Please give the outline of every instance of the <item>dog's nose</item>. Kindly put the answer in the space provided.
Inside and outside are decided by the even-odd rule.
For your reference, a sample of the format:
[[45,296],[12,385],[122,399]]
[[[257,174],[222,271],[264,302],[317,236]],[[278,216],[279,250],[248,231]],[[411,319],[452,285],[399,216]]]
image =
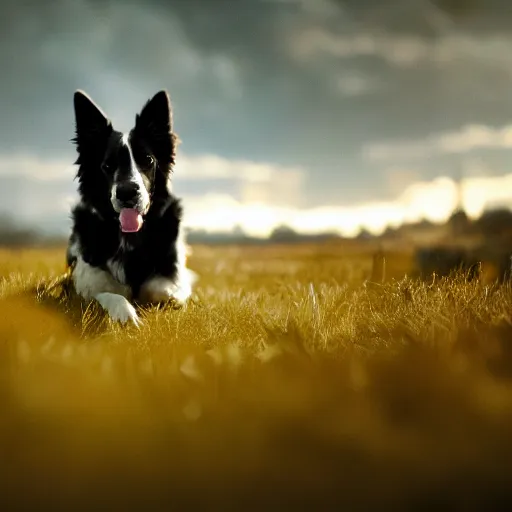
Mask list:
[[123,203],[135,202],[139,191],[139,186],[135,183],[130,182],[126,183],[119,184],[116,188],[116,199]]

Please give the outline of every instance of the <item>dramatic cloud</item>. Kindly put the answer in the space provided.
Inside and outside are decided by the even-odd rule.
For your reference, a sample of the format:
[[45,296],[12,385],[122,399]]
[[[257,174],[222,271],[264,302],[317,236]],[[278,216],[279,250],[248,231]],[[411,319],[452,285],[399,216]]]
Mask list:
[[[431,181],[413,182],[390,201],[371,201],[347,208],[333,203],[311,208],[300,206],[303,193],[300,170],[275,167],[256,163],[223,161],[220,157],[208,156],[203,158],[185,157],[182,172],[201,161],[202,174],[220,185],[228,180],[235,184],[230,193],[223,193],[221,185],[199,194],[186,189],[187,184],[198,179],[198,174],[173,178],[176,193],[185,201],[185,226],[215,232],[230,230],[239,227],[253,236],[268,236],[275,227],[285,224],[302,233],[318,233],[328,230],[347,236],[356,236],[363,228],[374,234],[380,234],[389,226],[395,227],[403,223],[426,219],[436,223],[447,220],[460,200],[469,215],[477,217],[487,206],[512,207],[512,173],[502,177],[471,178],[463,180],[459,187],[452,179],[444,176]],[[16,170],[16,175],[3,172],[9,162],[0,159],[0,175],[6,185],[0,192],[0,203],[4,211],[15,212],[15,219],[24,224],[37,225],[45,232],[66,234],[69,227],[69,210],[76,197],[76,184],[72,180],[75,170],[62,163],[20,157],[12,168]],[[48,169],[54,169],[53,177],[44,176]],[[230,169],[234,172],[218,173],[218,169]],[[261,171],[255,180],[254,171]]]
[[414,36],[401,35],[358,33],[351,36],[339,36],[318,28],[312,28],[305,31],[291,41],[291,53],[299,59],[312,60],[323,54],[342,59],[351,59],[359,57],[375,57],[383,60],[391,65],[403,68],[414,68],[420,64],[427,64],[441,68],[451,66],[457,61],[470,65],[479,65],[489,68],[503,69],[505,65],[511,73],[512,56],[507,52],[512,44],[512,37],[490,36],[479,38],[469,37],[465,35],[452,35],[442,36],[433,40]]
[[54,159],[52,160],[43,160],[34,156],[18,155],[10,156],[0,157],[0,177],[5,176],[14,176],[34,179],[40,181],[68,180],[72,178],[76,172],[73,165],[66,161]]
[[[500,155],[510,149],[510,113],[512,109],[512,12],[504,0],[468,1],[382,0],[192,0],[165,3],[158,0],[59,0],[19,2],[7,0],[0,5],[0,49],[2,116],[0,123],[0,189],[5,198],[0,211],[15,203],[26,205],[26,210],[54,205],[56,217],[68,222],[59,204],[75,190],[68,167],[74,161],[72,96],[75,89],[84,89],[98,102],[121,130],[129,130],[145,101],[161,88],[169,89],[173,103],[175,127],[182,141],[179,152],[174,189],[193,201],[193,219],[218,219],[219,225],[239,216],[249,225],[269,226],[286,218],[296,226],[342,226],[347,232],[364,223],[381,224],[417,214],[418,206],[396,201],[412,183],[433,183],[437,175],[454,176],[468,155],[485,160],[486,179],[508,172]],[[224,204],[224,213],[211,210]],[[443,216],[446,208],[440,206],[438,216]],[[404,212],[402,204],[413,210]]]
[[482,149],[512,149],[512,125],[507,125],[500,128],[494,128],[483,125],[468,125],[457,131],[444,133],[436,135],[432,135],[420,140],[375,143],[364,146],[362,151],[364,157],[372,161],[393,161],[423,159],[434,157],[441,154],[461,154]]
[[260,203],[243,203],[235,200],[230,196],[214,194],[196,198],[190,197],[188,201],[190,208],[186,223],[191,227],[213,231],[231,230],[238,226],[254,236],[267,236],[276,227],[285,224],[300,232],[314,234],[329,230],[349,237],[356,236],[363,229],[373,234],[380,234],[388,227],[396,227],[405,222],[417,222],[424,219],[438,223],[446,222],[458,205],[462,205],[470,217],[476,218],[483,213],[486,206],[512,208],[512,173],[503,177],[483,178],[471,178],[463,181],[460,186],[450,178],[442,177],[430,182],[420,182],[407,187],[402,194],[391,201],[365,203],[358,206],[345,208],[333,205],[309,209],[280,208]]
[[[240,161],[231,161],[215,155],[188,156],[183,153],[172,177],[172,185],[176,194],[185,198],[186,212],[195,218],[203,212],[208,212],[201,218],[206,227],[210,225],[217,229],[222,228],[222,222],[216,225],[218,219],[231,215],[230,204],[257,205],[271,205],[278,208],[300,208],[304,191],[302,187],[303,170],[296,168],[289,168],[262,162]],[[48,160],[30,156],[19,155],[15,157],[0,158],[0,179],[5,185],[0,191],[0,209],[8,211],[22,222],[36,223],[47,215],[52,217],[51,228],[57,228],[60,233],[65,232],[69,225],[69,210],[72,203],[77,199],[75,175],[76,167],[60,160]],[[210,202],[220,196],[223,205],[220,212],[215,212]],[[198,196],[196,183],[205,181],[210,186]],[[231,193],[214,191],[227,190]]]

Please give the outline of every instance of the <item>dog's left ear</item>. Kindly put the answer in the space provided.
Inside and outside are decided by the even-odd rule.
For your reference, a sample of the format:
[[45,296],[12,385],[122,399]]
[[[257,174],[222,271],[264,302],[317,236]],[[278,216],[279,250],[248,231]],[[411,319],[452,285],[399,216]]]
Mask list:
[[172,109],[170,99],[167,91],[161,90],[150,99],[136,117],[135,131],[148,141],[149,144],[153,147],[155,152],[161,152],[163,158],[168,159],[170,163],[174,163],[174,160],[177,138],[173,131]]
[[96,103],[82,90],[77,90],[74,95],[74,105],[76,125],[76,136],[74,140],[78,143],[79,147],[85,144],[95,144],[99,140],[104,141],[113,130],[111,122],[106,115]]

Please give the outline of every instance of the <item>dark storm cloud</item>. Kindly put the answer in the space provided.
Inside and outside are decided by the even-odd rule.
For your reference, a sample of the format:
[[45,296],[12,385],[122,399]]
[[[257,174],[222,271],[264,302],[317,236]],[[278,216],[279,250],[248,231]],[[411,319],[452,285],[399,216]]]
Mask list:
[[[342,195],[344,201],[360,201],[372,186],[379,189],[387,177],[359,161],[361,146],[367,141],[391,138],[411,137],[416,138],[477,122],[496,126],[508,124],[512,110],[512,58],[512,12],[506,0],[437,0],[433,2],[418,0],[351,0],[327,2],[241,2],[238,9],[220,7],[224,2],[211,2],[198,11],[196,2],[179,2],[173,12],[179,17],[191,42],[203,52],[218,52],[229,56],[243,72],[245,97],[250,100],[241,104],[237,117],[229,122],[238,128],[232,147],[247,155],[255,151],[248,142],[254,140],[257,147],[265,146],[265,154],[275,161],[290,164],[302,163],[311,170],[309,192],[316,202],[334,201]],[[344,57],[324,51],[303,62],[289,58],[303,33],[311,28],[349,41],[361,34],[379,36],[375,44],[386,43],[389,52],[346,52]],[[255,119],[257,127],[262,123],[272,128],[250,139],[247,119]],[[360,94],[348,94],[341,84],[354,83],[354,76],[362,85]],[[403,61],[403,52],[413,52],[409,63]]]
[[370,1],[288,0],[184,0],[168,2],[154,0],[121,2],[92,0],[54,0],[43,2],[4,2],[0,8],[0,48],[2,115],[0,123],[0,153],[23,152],[72,160],[75,152],[69,141],[73,131],[72,92],[83,87],[125,129],[130,127],[135,113],[149,96],[164,86],[170,90],[175,110],[175,125],[183,141],[181,150],[189,154],[212,153],[228,158],[238,158],[304,167],[308,173],[307,184],[309,204],[355,202],[381,194],[387,178],[383,170],[360,157],[363,146],[374,141],[407,137],[419,138],[474,122],[495,125],[507,124],[512,110],[512,65],[511,12],[505,0]]

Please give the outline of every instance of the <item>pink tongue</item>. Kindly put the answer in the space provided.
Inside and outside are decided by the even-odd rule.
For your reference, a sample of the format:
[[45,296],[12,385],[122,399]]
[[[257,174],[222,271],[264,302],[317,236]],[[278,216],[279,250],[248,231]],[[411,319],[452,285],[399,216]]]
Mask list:
[[135,232],[139,231],[142,226],[143,221],[141,216],[139,212],[135,209],[131,208],[123,208],[120,213],[120,217],[121,230],[124,232]]

